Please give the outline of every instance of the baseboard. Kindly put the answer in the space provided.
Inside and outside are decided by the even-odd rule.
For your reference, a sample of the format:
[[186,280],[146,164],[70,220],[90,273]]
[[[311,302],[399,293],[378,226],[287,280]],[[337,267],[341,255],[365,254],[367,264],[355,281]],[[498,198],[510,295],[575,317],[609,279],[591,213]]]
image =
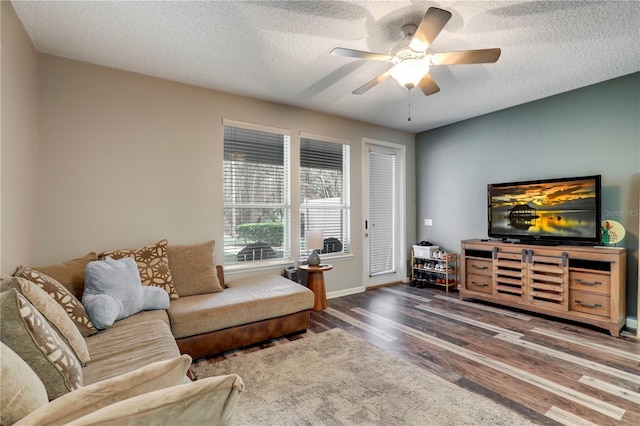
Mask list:
[[403,284],[403,281],[397,281],[393,282],[377,285],[366,287],[366,291],[369,291],[377,289],[382,288],[400,285],[401,284]]
[[638,330],[638,319],[633,317],[626,317],[626,322],[625,324],[626,328],[631,329]]
[[343,290],[340,290],[327,293],[327,299],[329,299],[341,297],[353,294],[360,293],[364,292],[367,289],[363,286],[359,287],[356,287]]

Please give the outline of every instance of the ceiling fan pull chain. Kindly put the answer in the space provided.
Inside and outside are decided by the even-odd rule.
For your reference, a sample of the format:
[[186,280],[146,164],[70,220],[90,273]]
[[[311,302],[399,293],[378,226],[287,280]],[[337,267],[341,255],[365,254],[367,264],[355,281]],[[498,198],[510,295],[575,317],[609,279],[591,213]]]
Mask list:
[[411,119],[411,91],[409,88],[408,93],[408,120],[410,123]]

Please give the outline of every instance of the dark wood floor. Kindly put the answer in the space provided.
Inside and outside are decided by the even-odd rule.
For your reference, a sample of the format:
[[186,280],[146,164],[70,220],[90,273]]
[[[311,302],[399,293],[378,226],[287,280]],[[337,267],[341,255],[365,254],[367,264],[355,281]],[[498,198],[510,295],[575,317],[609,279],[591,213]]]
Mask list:
[[[238,353],[256,350],[323,332],[333,328],[341,328],[460,386],[485,396],[517,412],[539,424],[596,425],[640,425],[640,342],[629,332],[618,338],[611,337],[607,332],[584,326],[479,302],[459,301],[455,291],[447,294],[440,288],[419,289],[403,284],[329,300],[329,309],[312,313],[310,332],[244,350]],[[208,362],[237,355],[237,352],[223,355]]]

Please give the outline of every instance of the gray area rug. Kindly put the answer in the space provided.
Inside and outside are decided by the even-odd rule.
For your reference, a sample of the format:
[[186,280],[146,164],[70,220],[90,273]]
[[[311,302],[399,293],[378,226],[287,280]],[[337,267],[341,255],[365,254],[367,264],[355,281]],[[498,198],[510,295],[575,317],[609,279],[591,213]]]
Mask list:
[[193,370],[197,378],[232,373],[240,374],[246,385],[246,390],[241,395],[236,416],[236,425],[500,425],[530,425],[534,423],[484,397],[457,386],[340,329],[334,329],[313,336],[213,363],[202,361],[195,364]]

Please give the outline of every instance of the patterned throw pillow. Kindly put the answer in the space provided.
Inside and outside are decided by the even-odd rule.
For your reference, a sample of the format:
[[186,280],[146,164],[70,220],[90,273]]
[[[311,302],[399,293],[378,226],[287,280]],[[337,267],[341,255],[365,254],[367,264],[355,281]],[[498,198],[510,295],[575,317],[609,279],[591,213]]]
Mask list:
[[50,401],[82,386],[83,382],[82,368],[78,359],[73,351],[57,332],[28,300],[14,289],[0,293],[0,307],[2,311],[2,326],[0,330],[0,340],[10,348],[27,363],[38,376],[45,386]]
[[14,276],[26,279],[36,284],[51,296],[58,303],[62,306],[78,328],[84,337],[90,336],[98,331],[92,323],[87,314],[85,309],[78,299],[64,286],[54,279],[47,275],[34,269],[21,267]]
[[86,364],[90,359],[87,345],[79,330],[73,321],[66,312],[64,308],[59,304],[35,283],[20,277],[10,277],[9,279],[0,281],[0,290],[3,291],[14,288],[28,300],[55,328],[71,347],[82,364]]
[[99,259],[104,260],[108,255],[114,259],[120,259],[126,257],[132,257],[136,262],[140,275],[141,281],[143,286],[154,286],[162,288],[168,293],[171,299],[179,299],[174,285],[167,255],[167,248],[168,242],[166,239],[160,241],[156,244],[146,246],[136,249],[123,249],[111,251],[106,251],[100,254]]

